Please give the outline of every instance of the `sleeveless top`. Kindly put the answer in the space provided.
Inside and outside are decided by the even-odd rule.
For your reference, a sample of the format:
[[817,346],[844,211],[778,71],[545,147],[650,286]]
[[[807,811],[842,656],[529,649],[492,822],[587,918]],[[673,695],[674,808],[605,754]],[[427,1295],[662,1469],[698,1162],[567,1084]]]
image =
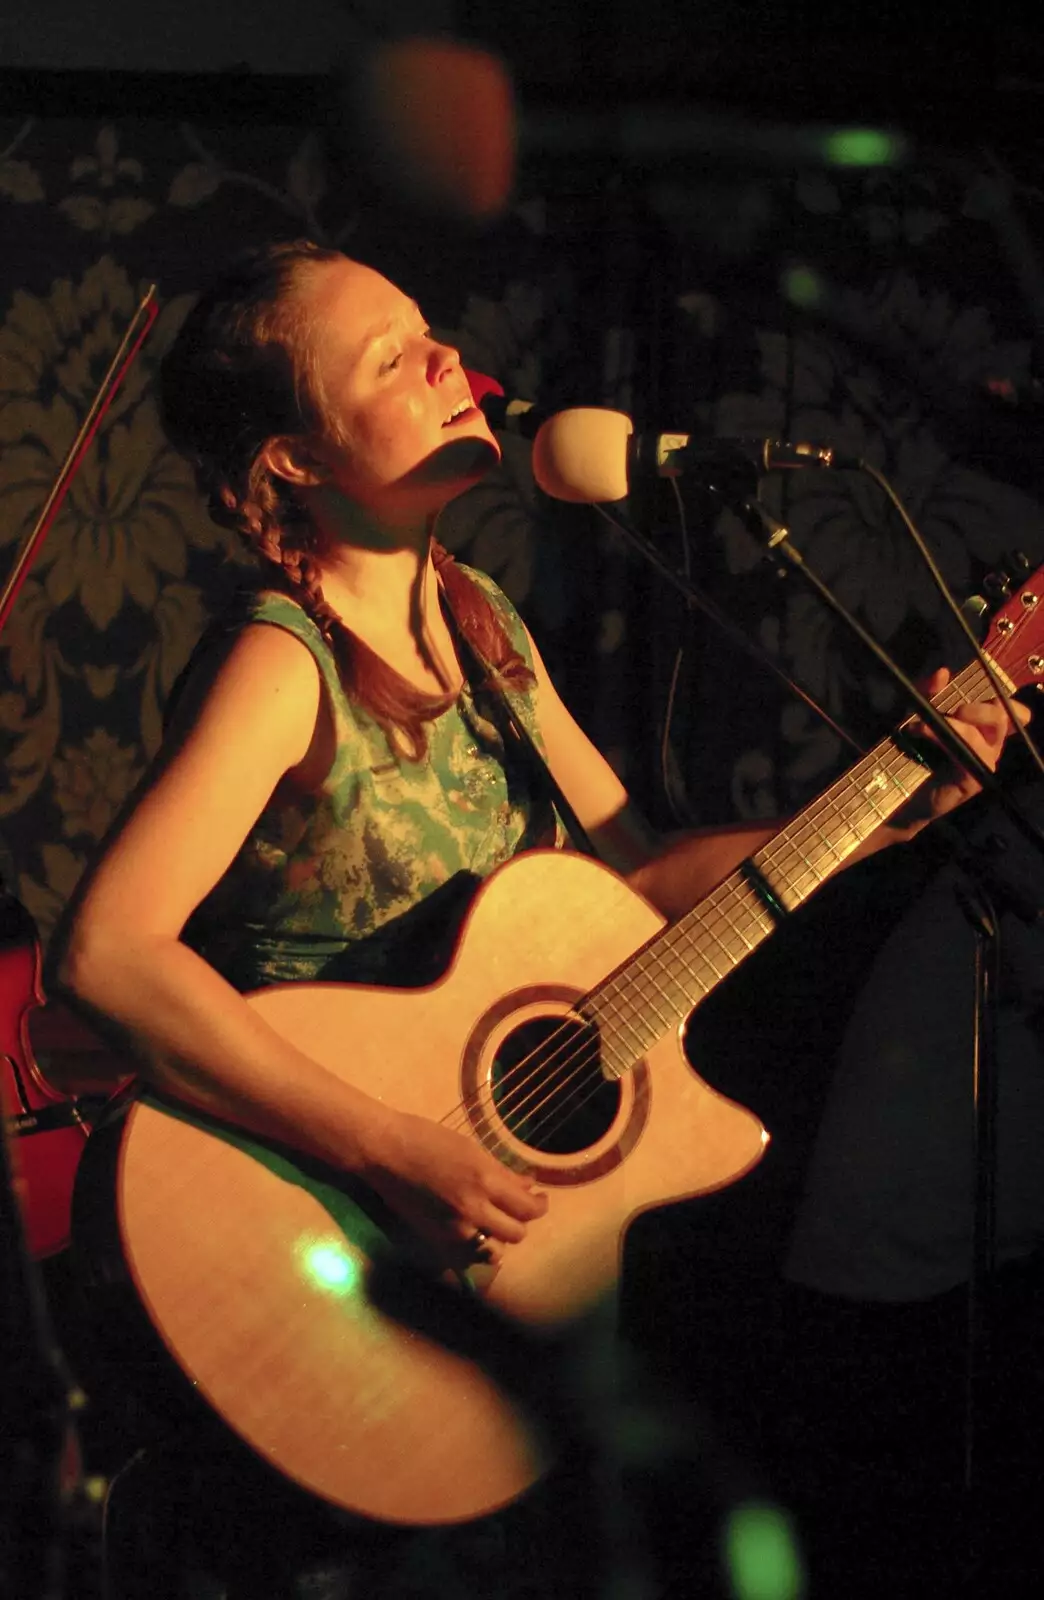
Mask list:
[[[427,724],[428,754],[420,763],[396,757],[380,724],[346,697],[331,650],[314,621],[294,599],[266,590],[249,598],[241,624],[260,623],[282,627],[304,643],[316,660],[334,721],[337,744],[330,770],[317,791],[309,794],[283,781],[261,813],[229,868],[194,913],[181,937],[241,992],[290,981],[354,981],[409,987],[433,982],[448,962],[462,918],[481,880],[516,853],[538,845],[562,847],[566,837],[529,758],[504,743],[490,693],[466,683],[452,706]],[[518,613],[492,580],[471,568],[463,568],[492,603],[521,657],[532,667],[532,654]],[[535,685],[510,692],[514,710],[542,750],[535,712]]]

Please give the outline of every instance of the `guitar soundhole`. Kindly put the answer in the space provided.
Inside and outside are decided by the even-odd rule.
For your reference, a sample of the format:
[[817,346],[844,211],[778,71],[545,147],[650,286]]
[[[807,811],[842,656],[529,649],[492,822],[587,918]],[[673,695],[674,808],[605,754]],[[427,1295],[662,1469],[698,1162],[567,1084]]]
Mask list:
[[598,1030],[593,1026],[557,1016],[531,1019],[515,1028],[503,1041],[494,1058],[492,1076],[493,1096],[497,1110],[515,1137],[531,1147],[548,1154],[565,1155],[583,1151],[607,1134],[618,1112],[620,1093],[617,1083],[605,1079],[601,1072]]

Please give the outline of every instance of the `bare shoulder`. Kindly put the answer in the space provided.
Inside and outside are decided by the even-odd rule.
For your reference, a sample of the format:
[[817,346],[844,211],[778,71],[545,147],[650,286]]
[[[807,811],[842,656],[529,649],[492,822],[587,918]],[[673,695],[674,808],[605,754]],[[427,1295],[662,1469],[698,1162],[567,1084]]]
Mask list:
[[126,935],[127,930],[176,937],[191,912],[224,873],[285,774],[301,760],[313,739],[320,700],[318,668],[307,647],[285,630],[266,624],[249,625],[240,633],[203,653],[186,685],[169,736],[144,785],[84,882],[76,924],[76,937]]
[[163,747],[120,841],[125,852],[137,841],[167,840],[166,850],[177,840],[201,862],[214,853],[224,862],[229,860],[285,775],[300,763],[312,745],[320,703],[319,670],[307,647],[286,630],[267,624],[248,624],[241,632],[205,651],[192,674]]
[[171,720],[169,754],[189,743],[231,730],[238,746],[255,735],[262,737],[271,755],[276,753],[273,746],[288,739],[286,766],[294,766],[308,748],[320,703],[320,680],[317,662],[304,643],[283,627],[258,621],[249,624],[232,637],[217,643],[204,653],[189,679]]

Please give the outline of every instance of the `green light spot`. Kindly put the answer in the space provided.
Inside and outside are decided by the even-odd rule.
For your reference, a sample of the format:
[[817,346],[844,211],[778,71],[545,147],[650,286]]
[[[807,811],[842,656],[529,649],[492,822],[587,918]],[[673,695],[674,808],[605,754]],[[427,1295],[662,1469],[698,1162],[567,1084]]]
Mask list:
[[879,130],[854,128],[838,130],[826,136],[823,145],[824,155],[830,165],[851,167],[873,167],[894,165],[904,155],[904,143],[900,138]]
[[805,1571],[789,1519],[779,1508],[770,1505],[748,1504],[736,1508],[727,1518],[723,1536],[725,1563],[735,1600],[799,1600],[805,1593]]
[[346,1296],[358,1290],[361,1280],[361,1274],[357,1264],[340,1243],[310,1242],[300,1253],[305,1272],[320,1287],[341,1296]]
[[782,283],[783,295],[793,304],[806,308],[810,308],[820,304],[823,298],[823,287],[821,279],[812,269],[800,265],[789,269],[783,274]]

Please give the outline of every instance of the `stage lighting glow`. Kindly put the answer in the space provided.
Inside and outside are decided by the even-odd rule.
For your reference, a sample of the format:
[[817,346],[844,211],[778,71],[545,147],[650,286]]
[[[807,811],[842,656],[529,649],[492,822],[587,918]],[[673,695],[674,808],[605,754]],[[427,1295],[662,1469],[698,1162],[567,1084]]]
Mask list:
[[362,1275],[358,1265],[341,1243],[327,1240],[308,1240],[299,1252],[304,1270],[316,1285],[340,1296],[347,1296],[357,1291],[360,1285]]
[[781,286],[784,297],[793,304],[803,308],[812,308],[821,303],[824,296],[822,281],[815,271],[805,266],[795,266],[790,268],[783,274]]
[[733,1595],[739,1600],[799,1600],[807,1592],[804,1566],[789,1519],[780,1508],[767,1504],[747,1504],[736,1507],[727,1518],[724,1531],[724,1557]]
[[905,154],[905,143],[900,137],[884,131],[867,128],[838,129],[825,137],[824,153],[830,165],[853,167],[874,167],[895,165]]

